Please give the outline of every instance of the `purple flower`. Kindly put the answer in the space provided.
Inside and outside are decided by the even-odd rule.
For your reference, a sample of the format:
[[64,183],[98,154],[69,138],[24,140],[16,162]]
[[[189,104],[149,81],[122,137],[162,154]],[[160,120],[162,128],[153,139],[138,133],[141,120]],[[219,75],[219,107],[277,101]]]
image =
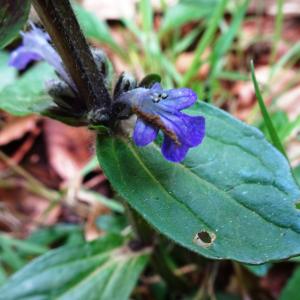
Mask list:
[[198,145],[202,142],[205,134],[205,121],[204,117],[198,116],[190,116],[180,111],[194,104],[197,99],[196,95],[191,89],[183,88],[167,90],[163,90],[159,83],[155,83],[150,89],[140,87],[121,94],[117,101],[125,103],[130,106],[132,110],[138,117],[134,130],[133,139],[137,146],[145,146],[152,142],[157,136],[160,129],[164,133],[164,139],[162,145],[162,152],[165,158],[173,162],[179,162],[184,159],[189,149]]
[[56,71],[62,79],[66,82],[75,90],[76,90],[75,86],[69,75],[67,73],[63,65],[61,58],[53,47],[50,43],[50,38],[48,34],[37,27],[32,23],[31,24],[32,30],[28,32],[21,32],[23,39],[22,45],[12,52],[10,57],[9,64],[10,65],[20,70],[24,69],[30,61],[35,61],[44,60],[54,67]]

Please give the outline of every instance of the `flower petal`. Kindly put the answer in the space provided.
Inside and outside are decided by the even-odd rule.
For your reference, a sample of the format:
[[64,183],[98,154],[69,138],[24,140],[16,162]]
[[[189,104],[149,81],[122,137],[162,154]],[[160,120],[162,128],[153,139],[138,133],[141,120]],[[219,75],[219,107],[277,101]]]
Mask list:
[[158,133],[159,129],[155,127],[150,124],[145,122],[142,120],[138,118],[136,122],[136,123],[133,135],[133,139],[136,145],[139,146],[145,146],[152,142],[156,137]]
[[181,162],[185,157],[189,148],[188,146],[184,144],[180,145],[175,144],[172,139],[171,139],[167,136],[165,136],[164,139],[161,150],[162,150],[162,153],[167,160],[174,162]]
[[23,38],[23,45],[19,47],[11,54],[10,65],[20,69],[24,68],[31,60],[40,60],[42,59],[54,67],[56,71],[62,79],[66,82],[76,91],[76,86],[65,69],[61,58],[59,55],[49,42],[50,38],[48,34],[35,26],[31,24],[33,30],[26,32],[22,32],[21,34]]
[[23,70],[31,61],[37,61],[42,59],[42,58],[39,54],[34,51],[28,51],[25,47],[21,46],[11,53],[9,61],[9,65],[14,67],[19,70]]
[[163,107],[175,109],[177,110],[181,110],[187,108],[191,106],[196,102],[197,98],[197,97],[196,93],[192,90],[188,88],[178,88],[180,89],[176,89],[168,90],[166,92],[167,98],[159,102],[158,105]]
[[205,118],[201,116],[190,116],[183,113],[179,112],[175,114],[165,113],[161,114],[161,119],[167,128],[174,132],[178,138],[181,144],[184,144],[190,147],[198,146],[202,141],[205,135]]

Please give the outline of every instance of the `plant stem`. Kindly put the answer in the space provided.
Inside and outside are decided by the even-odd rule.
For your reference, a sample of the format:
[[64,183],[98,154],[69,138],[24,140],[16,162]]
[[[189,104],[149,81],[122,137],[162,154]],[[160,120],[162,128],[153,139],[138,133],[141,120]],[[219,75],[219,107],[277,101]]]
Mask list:
[[132,226],[138,239],[142,242],[144,246],[148,246],[153,245],[154,247],[153,253],[151,259],[151,263],[153,267],[156,271],[163,279],[172,290],[178,292],[182,292],[186,290],[187,286],[186,282],[174,274],[174,273],[166,262],[161,246],[157,242],[157,235],[156,233],[143,218],[124,201],[124,205],[126,210],[127,215]]
[[84,100],[89,111],[97,109],[101,114],[99,118],[99,122],[107,122],[110,116],[111,104],[111,98],[105,86],[102,74],[98,69],[96,65],[89,47],[83,35],[71,6],[69,0],[33,0],[33,4],[47,31],[51,37],[54,44],[58,52],[62,59],[65,66],[76,86],[80,95]]

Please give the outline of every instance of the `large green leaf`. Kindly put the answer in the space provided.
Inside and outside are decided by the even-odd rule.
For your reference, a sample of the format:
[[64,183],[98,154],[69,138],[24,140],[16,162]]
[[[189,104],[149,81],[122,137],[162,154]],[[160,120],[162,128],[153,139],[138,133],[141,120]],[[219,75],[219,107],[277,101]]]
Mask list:
[[138,278],[147,263],[149,254],[146,250],[138,252],[134,252],[124,245],[121,237],[117,235],[110,235],[94,242],[77,246],[67,246],[51,251],[35,260],[13,276],[5,285],[0,288],[0,300],[46,300],[50,299],[79,300],[85,299],[92,300],[118,300],[127,299],[135,285]]
[[2,48],[8,44],[19,32],[26,21],[28,17],[30,6],[30,0],[1,0],[0,7],[0,48]]
[[231,259],[252,264],[257,264],[269,261],[283,259],[300,253],[300,213],[295,207],[295,203],[300,197],[300,192],[291,174],[288,163],[281,153],[268,143],[260,131],[235,119],[228,114],[210,105],[202,103],[199,107],[201,114],[205,116],[207,129],[206,136],[202,145],[191,150],[182,164],[170,163],[163,159],[159,147],[153,144],[143,148],[137,148],[129,142],[113,136],[102,136],[98,138],[97,153],[100,164],[113,186],[140,214],[160,231],[180,244],[207,257],[218,259]]
[[0,108],[14,115],[26,115],[32,113],[39,113],[43,111],[50,106],[51,102],[51,98],[45,91],[45,81],[55,78],[54,69],[45,63],[39,63],[33,67],[29,70],[17,80],[11,84],[7,86],[0,91]]
[[0,76],[0,91],[6,86],[10,84],[15,81],[17,73],[16,69],[15,69],[12,67],[8,66],[8,62],[9,54],[3,51],[0,51],[0,71],[1,69]]

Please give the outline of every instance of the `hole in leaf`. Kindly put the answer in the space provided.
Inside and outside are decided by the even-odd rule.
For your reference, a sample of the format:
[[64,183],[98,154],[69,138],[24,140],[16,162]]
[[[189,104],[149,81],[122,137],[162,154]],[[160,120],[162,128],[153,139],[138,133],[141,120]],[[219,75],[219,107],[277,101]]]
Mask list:
[[194,243],[204,248],[207,248],[211,246],[215,240],[216,239],[216,235],[207,231],[199,231],[195,236],[193,240]]

